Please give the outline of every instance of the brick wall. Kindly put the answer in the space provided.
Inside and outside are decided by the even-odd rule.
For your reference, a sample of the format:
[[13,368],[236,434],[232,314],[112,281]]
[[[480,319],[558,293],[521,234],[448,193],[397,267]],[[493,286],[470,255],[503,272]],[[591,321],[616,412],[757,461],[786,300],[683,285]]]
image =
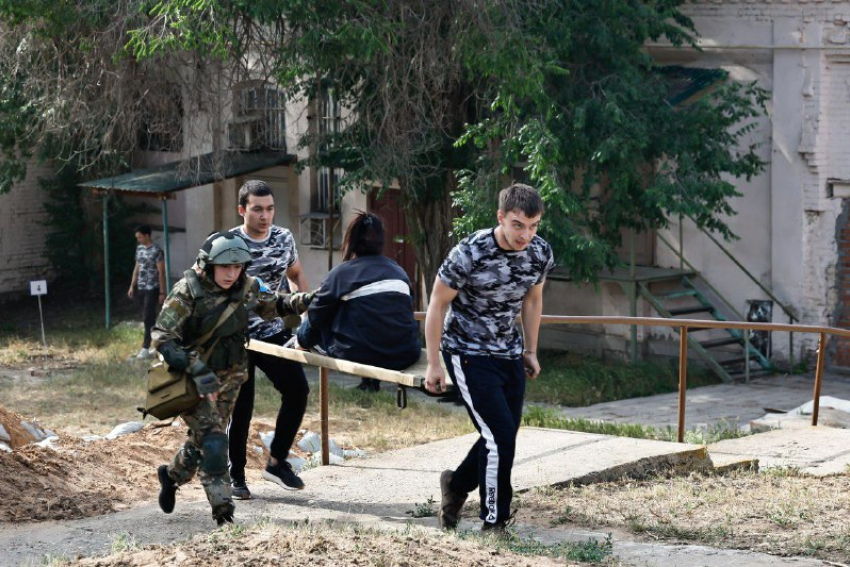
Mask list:
[[29,294],[28,281],[35,279],[49,279],[50,267],[45,256],[48,227],[44,226],[47,218],[44,208],[45,192],[38,182],[39,178],[50,176],[52,171],[49,167],[30,165],[26,179],[14,186],[10,192],[0,196],[0,265],[0,298],[12,299],[18,296]]

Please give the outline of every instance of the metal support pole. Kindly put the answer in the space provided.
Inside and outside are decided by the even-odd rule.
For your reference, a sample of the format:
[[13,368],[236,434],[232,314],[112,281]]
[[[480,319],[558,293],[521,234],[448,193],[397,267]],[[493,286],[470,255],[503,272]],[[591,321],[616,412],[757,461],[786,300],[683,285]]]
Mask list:
[[680,212],[679,219],[679,253],[680,267],[680,271],[684,271],[683,241],[683,216]]
[[328,419],[329,409],[329,392],[328,369],[324,367],[319,367],[320,379],[320,403],[321,425],[321,441],[322,465],[329,465],[329,423]]
[[819,400],[820,396],[823,370],[826,353],[826,333],[820,333],[819,345],[818,347],[814,391],[812,417],[812,426],[817,426],[819,410]]
[[328,187],[328,233],[328,271],[332,270],[333,266],[334,240],[334,209],[335,201],[334,197],[335,187],[335,168],[329,168]]
[[165,274],[166,290],[160,290],[167,294],[171,290],[170,267],[170,246],[168,222],[168,201],[166,197],[162,197],[162,216],[163,224],[164,246],[164,260]]
[[[635,231],[633,228],[630,232],[630,280],[631,284],[630,289],[630,317],[637,317],[637,293],[636,270]],[[638,358],[637,329],[636,325],[630,326],[630,358],[632,363],[637,362]]]
[[103,195],[102,216],[103,228],[102,226],[103,238],[104,264],[104,281],[105,303],[105,326],[108,330],[111,325],[111,301],[110,262],[110,258],[108,208],[109,193],[105,191]]
[[40,317],[41,331],[43,345],[45,350],[47,350],[47,347],[44,327],[43,316],[42,304],[41,299],[41,295],[37,295],[39,310]]
[[687,366],[688,344],[688,327],[682,326],[680,330],[679,375],[679,395],[677,440],[681,443],[684,442],[685,422],[686,389],[687,381]]
[[749,383],[750,379],[750,340],[749,336],[750,330],[748,329],[744,329],[744,347],[745,369],[745,383]]

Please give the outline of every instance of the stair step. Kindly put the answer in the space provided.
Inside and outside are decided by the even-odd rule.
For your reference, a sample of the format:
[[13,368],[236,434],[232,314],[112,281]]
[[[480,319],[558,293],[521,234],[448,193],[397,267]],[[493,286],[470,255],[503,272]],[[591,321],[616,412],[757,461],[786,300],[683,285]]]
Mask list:
[[735,358],[723,360],[717,362],[722,366],[729,366],[747,362],[745,357],[738,357],[740,358]]
[[668,312],[673,316],[706,312],[710,312],[714,310],[714,306],[708,306],[700,305],[698,306],[686,307],[673,309],[669,309]]
[[743,341],[741,339],[730,337],[726,338],[710,340],[700,343],[703,348],[707,349],[730,345],[734,344],[741,345]]
[[681,289],[663,293],[659,293],[653,294],[658,298],[662,300],[672,299],[676,299],[684,297],[691,297],[696,295],[697,291],[694,289]]

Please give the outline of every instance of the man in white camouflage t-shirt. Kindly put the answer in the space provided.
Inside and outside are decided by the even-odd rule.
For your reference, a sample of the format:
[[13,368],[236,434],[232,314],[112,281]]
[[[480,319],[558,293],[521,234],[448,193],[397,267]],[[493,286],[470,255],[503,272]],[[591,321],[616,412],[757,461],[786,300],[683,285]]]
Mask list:
[[152,228],[147,225],[140,225],[135,230],[135,237],[138,244],[135,255],[135,264],[130,286],[127,294],[130,299],[135,299],[142,306],[144,326],[144,335],[142,348],[136,356],[140,359],[151,358],[154,354],[150,351],[151,339],[151,329],[155,322],[159,306],[164,302],[166,293],[165,284],[165,277],[164,254],[161,248],[152,241]]
[[[262,353],[249,352],[249,377],[242,387],[236,402],[228,431],[230,447],[229,451],[233,498],[248,499],[251,495],[245,480],[246,453],[250,422],[253,412],[255,385],[255,368],[260,368],[281,395],[281,405],[277,415],[274,438],[270,448],[270,457],[262,477],[288,489],[301,489],[304,485],[286,460],[305,413],[309,388],[302,364]],[[249,275],[261,279],[263,283],[274,291],[308,291],[308,284],[298,256],[294,238],[290,230],[274,224],[274,198],[270,187],[261,180],[249,180],[240,188],[238,210],[244,221],[241,225],[230,230],[245,239],[253,259],[247,269]],[[266,321],[252,314],[249,320],[249,337],[279,345],[283,344],[293,336],[281,319]],[[291,290],[290,281],[297,288]]]
[[[538,192],[528,185],[514,184],[500,192],[497,228],[481,230],[467,237],[453,248],[439,270],[431,295],[425,322],[427,352],[426,389],[435,393],[444,390],[446,377],[440,362],[440,350],[451,378],[457,388],[480,437],[457,469],[444,471],[440,478],[442,498],[438,519],[443,529],[456,529],[460,519],[460,511],[470,492],[479,487],[482,531],[504,532],[509,519],[512,496],[511,476],[517,434],[521,421],[526,375],[533,380],[540,372],[537,350],[545,278],[554,266],[552,250],[548,243],[536,234],[543,212],[543,203]],[[522,314],[522,335],[515,323],[516,317]]]

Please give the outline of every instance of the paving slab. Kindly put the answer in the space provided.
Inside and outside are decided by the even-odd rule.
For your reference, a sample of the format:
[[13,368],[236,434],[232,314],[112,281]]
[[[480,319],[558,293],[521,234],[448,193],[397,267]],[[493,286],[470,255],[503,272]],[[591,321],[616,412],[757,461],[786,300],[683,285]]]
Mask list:
[[749,436],[721,441],[707,446],[713,460],[716,456],[726,458],[737,457],[742,458],[747,457],[757,459],[761,468],[770,467],[798,467],[802,472],[819,476],[846,473],[850,464],[850,430],[808,426],[804,428],[788,429],[780,429]]
[[[674,470],[684,473],[711,467],[705,448],[701,446],[538,428],[522,427],[519,433],[512,479],[515,489],[520,491],[540,486],[557,486],[572,483],[578,484],[620,479],[624,476],[643,477],[655,472]],[[477,439],[477,433],[350,461],[340,466],[317,467],[303,473],[313,487],[313,497],[328,504],[343,503],[351,510],[356,510],[359,503],[384,505],[425,503],[429,498],[440,501],[439,476],[441,471],[457,466]]]
[[[814,392],[814,375],[786,375],[780,376],[761,377],[746,383],[722,384],[697,388],[687,391],[685,422],[687,428],[710,426],[720,421],[726,421],[745,428],[752,421],[763,417],[768,410],[786,412],[812,400]],[[664,394],[603,403],[579,408],[563,408],[563,414],[569,417],[582,417],[620,423],[640,424],[663,428],[677,425],[678,393]],[[850,379],[843,375],[828,373],[824,376],[821,395],[850,400]]]

